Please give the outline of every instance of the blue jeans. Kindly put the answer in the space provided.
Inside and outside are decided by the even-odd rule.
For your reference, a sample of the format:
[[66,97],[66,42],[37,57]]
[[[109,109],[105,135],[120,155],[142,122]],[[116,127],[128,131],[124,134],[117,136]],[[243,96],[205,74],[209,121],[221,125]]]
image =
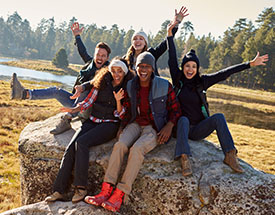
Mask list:
[[224,154],[229,151],[235,148],[234,143],[226,122],[224,115],[220,113],[217,113],[205,119],[196,125],[190,125],[188,118],[184,116],[180,117],[177,124],[177,138],[175,154],[175,158],[177,158],[183,154],[191,155],[190,148],[188,142],[188,138],[192,140],[200,140],[208,136],[216,129],[217,134],[222,150]]
[[[49,88],[43,89],[39,89],[29,90],[30,99],[32,100],[49,99],[55,99],[59,101],[63,106],[68,107],[72,107],[76,106],[77,103],[83,101],[87,96],[89,92],[90,91],[85,91],[81,93],[80,97],[79,97],[76,99],[70,99],[70,97],[73,94],[60,88],[55,87],[51,87]],[[71,114],[74,116],[78,115],[77,114],[76,112],[75,114]]]

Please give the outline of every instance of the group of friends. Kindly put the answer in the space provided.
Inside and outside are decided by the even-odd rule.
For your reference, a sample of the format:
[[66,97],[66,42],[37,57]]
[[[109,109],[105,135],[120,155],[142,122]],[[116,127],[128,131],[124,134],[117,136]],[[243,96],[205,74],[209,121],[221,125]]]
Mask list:
[[[181,159],[183,177],[193,174],[190,159],[191,153],[188,139],[199,140],[209,136],[215,129],[225,158],[223,162],[239,174],[243,172],[237,158],[237,151],[223,114],[219,113],[210,116],[206,96],[206,90],[213,85],[224,80],[233,74],[258,65],[265,65],[269,55],[260,56],[258,52],[256,57],[251,61],[232,66],[212,74],[199,75],[200,62],[194,50],[190,50],[182,59],[180,68],[178,64],[176,49],[173,38],[181,21],[188,15],[186,7],[182,7],[179,11],[175,10],[175,16],[168,26],[167,31],[167,37],[156,48],[148,48],[148,36],[142,30],[133,34],[131,41],[131,45],[124,57],[116,57],[108,62],[111,50],[107,43],[101,42],[96,45],[93,58],[88,54],[80,36],[83,30],[78,23],[74,23],[71,27],[79,53],[85,64],[78,76],[72,93],[56,87],[44,89],[24,89],[14,73],[11,82],[11,99],[57,99],[63,106],[62,111],[67,113],[61,117],[58,125],[49,133],[59,134],[71,128],[71,120],[78,115],[82,120],[82,124],[72,138],[66,149],[61,162],[60,168],[53,186],[53,193],[44,200],[50,202],[63,199],[70,184],[69,179],[73,174],[75,191],[71,201],[75,203],[83,200],[89,204],[96,205],[115,212],[119,210],[123,202],[131,192],[133,184],[142,165],[145,155],[160,144],[167,143],[172,135],[176,138],[175,159]],[[108,142],[117,137],[117,141],[114,145],[103,181],[101,192],[94,196],[87,196],[87,189],[89,158],[89,148]],[[159,76],[156,63],[159,58],[168,48],[169,58],[168,64],[173,84]],[[120,180],[119,175],[125,154],[129,154],[126,167]]]

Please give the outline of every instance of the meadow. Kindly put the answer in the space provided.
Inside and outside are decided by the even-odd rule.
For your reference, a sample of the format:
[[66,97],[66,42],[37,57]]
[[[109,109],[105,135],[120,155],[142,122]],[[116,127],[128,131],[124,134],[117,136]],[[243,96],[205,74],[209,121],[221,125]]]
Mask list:
[[[239,152],[238,156],[259,170],[275,175],[275,93],[257,90],[250,90],[242,88],[237,88],[219,84],[214,86],[208,90],[208,98],[211,114],[219,112],[224,113],[237,148]],[[58,113],[61,106],[56,100],[45,100],[37,101],[26,100],[20,101],[14,100],[10,100],[10,85],[8,81],[0,80],[0,177],[0,212],[2,212],[20,206],[21,202],[20,197],[20,168],[18,148],[18,141],[20,133],[28,123],[45,119]],[[22,83],[27,88],[40,88],[49,87],[53,85],[58,86],[58,83],[38,82],[24,80]],[[217,136],[214,133],[206,139],[218,145]]]

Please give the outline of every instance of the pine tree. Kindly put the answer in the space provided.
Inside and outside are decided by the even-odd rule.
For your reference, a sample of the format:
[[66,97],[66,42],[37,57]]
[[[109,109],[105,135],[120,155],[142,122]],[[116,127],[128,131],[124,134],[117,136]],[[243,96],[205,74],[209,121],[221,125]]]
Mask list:
[[58,67],[64,68],[68,67],[69,63],[68,64],[68,59],[66,51],[64,48],[61,48],[56,54],[52,61],[53,64]]

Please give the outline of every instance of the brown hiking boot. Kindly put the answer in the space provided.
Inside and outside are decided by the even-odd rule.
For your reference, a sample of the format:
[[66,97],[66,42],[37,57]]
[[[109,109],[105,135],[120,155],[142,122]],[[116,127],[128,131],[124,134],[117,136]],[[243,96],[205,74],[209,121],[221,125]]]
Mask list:
[[62,200],[63,199],[63,195],[56,191],[57,192],[55,192],[51,195],[46,197],[45,200],[47,202],[53,202],[57,200]]
[[19,100],[23,99],[24,95],[25,88],[23,87],[17,78],[17,77],[16,73],[13,73],[12,78],[10,84],[11,90],[11,94],[10,98],[13,99],[19,99]]
[[184,176],[188,176],[192,174],[192,170],[189,158],[188,157],[186,154],[182,154],[181,157],[182,171],[182,175]]
[[226,164],[232,169],[236,172],[241,173],[243,173],[244,172],[240,165],[238,161],[237,154],[237,150],[235,149],[232,150],[226,153],[225,157],[223,162]]
[[70,129],[71,129],[71,116],[69,114],[65,114],[67,115],[62,116],[60,121],[57,125],[55,129],[51,130],[50,133],[55,135],[60,134]]
[[72,198],[72,203],[76,203],[83,200],[87,194],[87,190],[84,188],[76,188],[75,191],[75,193],[73,197]]

